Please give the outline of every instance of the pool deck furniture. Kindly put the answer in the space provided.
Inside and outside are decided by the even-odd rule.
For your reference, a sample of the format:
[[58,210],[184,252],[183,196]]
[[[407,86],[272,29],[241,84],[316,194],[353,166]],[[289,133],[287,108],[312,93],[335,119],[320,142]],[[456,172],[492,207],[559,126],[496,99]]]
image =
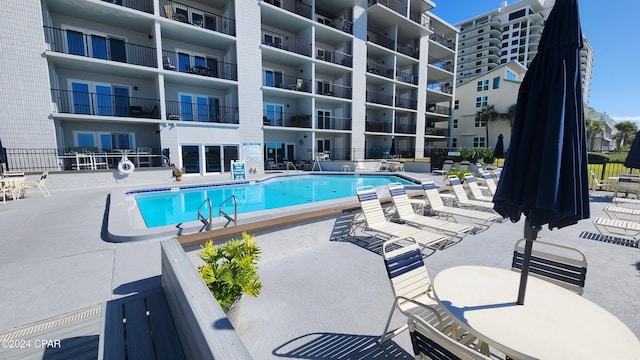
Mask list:
[[485,266],[456,266],[444,270],[437,274],[433,283],[434,293],[445,310],[464,324],[470,332],[504,354],[519,359],[603,359],[607,358],[624,359],[637,359],[640,352],[640,341],[628,327],[612,314],[588,300],[566,289],[535,277],[529,277],[523,306],[516,303],[521,274],[513,271]]
[[471,199],[467,196],[466,191],[462,184],[460,179],[456,175],[452,175],[447,177],[456,197],[457,202],[459,206],[463,208],[467,208],[494,213],[496,212],[493,210],[494,204],[488,201],[477,200]]
[[607,218],[599,217],[593,218],[593,223],[597,230],[603,235],[608,236],[619,237],[638,248],[638,246],[640,239],[640,224],[636,221],[631,221]]
[[108,301],[103,306],[103,330],[100,337],[99,352],[99,359],[122,359],[126,358],[145,359],[157,358],[166,359],[250,359],[251,356],[225,314],[217,303],[177,240],[169,239],[161,242],[161,256],[162,286],[143,293]]

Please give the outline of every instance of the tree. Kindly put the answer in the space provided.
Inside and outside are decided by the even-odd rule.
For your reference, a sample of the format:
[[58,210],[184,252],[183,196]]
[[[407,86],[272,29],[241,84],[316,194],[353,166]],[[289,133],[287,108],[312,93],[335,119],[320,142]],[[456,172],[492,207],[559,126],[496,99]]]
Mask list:
[[594,147],[595,138],[600,134],[604,133],[604,125],[601,121],[592,119],[588,117],[585,121],[586,127],[587,137],[590,141],[590,150],[593,151]]
[[620,148],[620,146],[627,144],[630,145],[630,143],[633,138],[638,130],[638,126],[634,122],[630,121],[626,121],[615,124],[615,128],[619,131],[618,132],[615,137],[617,141],[617,147]]
[[500,113],[496,111],[494,105],[489,105],[484,107],[476,113],[476,117],[485,123],[486,136],[485,141],[486,141],[485,145],[489,145],[489,123],[497,119],[500,115]]
[[503,118],[510,121],[510,127],[513,128],[513,124],[514,122],[517,105],[518,104],[512,104],[507,108],[506,112],[505,112],[499,115]]

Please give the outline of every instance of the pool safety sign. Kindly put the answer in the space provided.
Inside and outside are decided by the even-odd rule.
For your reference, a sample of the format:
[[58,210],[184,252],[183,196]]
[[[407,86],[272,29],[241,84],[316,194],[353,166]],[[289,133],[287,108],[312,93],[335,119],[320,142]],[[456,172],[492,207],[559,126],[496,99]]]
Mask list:
[[245,162],[243,161],[238,161],[232,160],[231,163],[231,167],[232,179],[235,180],[246,180],[246,169]]

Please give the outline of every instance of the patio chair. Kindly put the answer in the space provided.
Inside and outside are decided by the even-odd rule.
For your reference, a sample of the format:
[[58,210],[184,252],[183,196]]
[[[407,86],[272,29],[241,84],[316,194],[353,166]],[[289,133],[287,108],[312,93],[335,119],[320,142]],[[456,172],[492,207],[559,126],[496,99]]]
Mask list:
[[13,195],[12,188],[9,182],[1,182],[0,185],[0,192],[2,196],[3,204],[6,204],[6,199],[8,195]]
[[618,206],[608,206],[603,209],[604,211],[610,218],[615,219],[631,221],[640,221],[640,209]]
[[459,206],[465,208],[470,208],[483,211],[494,212],[493,208],[494,204],[491,202],[476,200],[469,199],[463,186],[458,176],[454,175],[449,175],[448,179],[451,186],[457,199]]
[[438,328],[432,324],[418,317],[411,315],[408,319],[408,326],[413,350],[416,359],[422,360],[441,359],[483,360],[489,360],[492,358],[448,336]]
[[439,216],[448,217],[460,216],[467,219],[482,229],[487,229],[492,223],[501,219],[500,215],[482,211],[446,206],[442,200],[435,184],[432,179],[422,180],[422,186],[426,196],[431,212]]
[[[474,174],[470,173],[466,173],[463,175],[468,186],[474,199],[479,201],[492,202],[493,200],[493,196],[488,196],[482,193],[483,188],[481,188],[476,181]],[[488,191],[489,191],[487,187],[483,187]]]
[[597,230],[603,235],[608,236],[619,237],[633,244],[637,247],[640,239],[640,223],[634,221],[630,221],[598,217],[593,220],[593,223]]
[[399,220],[420,228],[427,227],[441,231],[447,235],[460,240],[475,228],[469,225],[443,220],[433,217],[426,216],[415,213],[411,202],[405,190],[404,185],[396,182],[388,184],[389,191],[396,210],[396,215]]
[[591,190],[603,190],[602,188],[604,187],[609,189],[614,188],[615,188],[616,184],[611,180],[606,180],[600,181],[596,175],[594,171],[590,171],[591,181]]
[[485,185],[491,194],[491,195],[495,195],[497,188],[497,184],[494,178],[491,174],[490,172],[483,172],[482,175],[485,181]]
[[633,208],[640,208],[640,199],[629,198],[623,197],[614,197],[612,200],[616,205],[617,206]]
[[[581,250],[562,245],[536,240],[533,246],[529,271],[530,275],[550,282],[581,295],[585,284],[587,268],[587,259],[585,254]],[[524,238],[515,243],[514,252],[512,263],[512,270],[519,272],[521,271],[524,254]]]
[[[396,308],[406,316],[415,316],[426,322],[437,326],[449,336],[460,338],[466,331],[446,313],[433,294],[430,278],[417,242],[410,237],[392,239],[384,242],[382,246],[382,255],[394,297],[394,301],[384,329],[379,341],[382,344],[408,328],[407,323],[389,332],[388,330]],[[473,337],[468,337],[467,341],[473,341]]]
[[45,184],[48,175],[48,171],[44,171],[41,176],[39,180],[33,186],[37,187],[45,198],[50,196],[51,195]]
[[445,160],[445,161],[441,170],[433,170],[432,173],[434,174],[445,175],[452,169],[453,165],[453,161],[451,160]]
[[435,251],[437,245],[448,239],[446,236],[434,233],[407,225],[395,223],[387,220],[375,190],[374,186],[362,186],[355,189],[360,203],[365,222],[365,226],[364,230],[374,232],[374,236],[384,241],[388,239],[411,236],[424,247],[427,247]]

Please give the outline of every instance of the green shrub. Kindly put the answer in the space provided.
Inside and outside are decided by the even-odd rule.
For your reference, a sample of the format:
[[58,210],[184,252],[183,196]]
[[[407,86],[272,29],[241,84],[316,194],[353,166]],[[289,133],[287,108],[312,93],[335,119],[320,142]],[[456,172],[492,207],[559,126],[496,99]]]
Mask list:
[[457,150],[460,154],[460,159],[463,161],[474,161],[473,156],[477,149],[474,148],[458,147]]
[[202,248],[199,257],[206,263],[198,268],[198,270],[205,283],[221,307],[226,311],[238,301],[243,293],[256,297],[260,294],[262,287],[257,271],[257,264],[261,251],[255,243],[255,237],[243,232],[241,240],[237,239],[231,240],[221,245],[213,245],[213,241],[208,241]]
[[491,148],[481,148],[483,149],[478,149],[478,150],[481,155],[482,162],[485,164],[492,164],[495,162],[495,158],[493,154],[493,149]]
[[595,164],[601,164],[612,161],[609,155],[602,153],[593,152],[589,152],[588,155],[588,163]]
[[461,181],[463,184],[464,182],[464,174],[470,172],[470,170],[468,169],[453,168],[449,171],[448,171],[446,175],[448,176],[453,175],[457,176]]

